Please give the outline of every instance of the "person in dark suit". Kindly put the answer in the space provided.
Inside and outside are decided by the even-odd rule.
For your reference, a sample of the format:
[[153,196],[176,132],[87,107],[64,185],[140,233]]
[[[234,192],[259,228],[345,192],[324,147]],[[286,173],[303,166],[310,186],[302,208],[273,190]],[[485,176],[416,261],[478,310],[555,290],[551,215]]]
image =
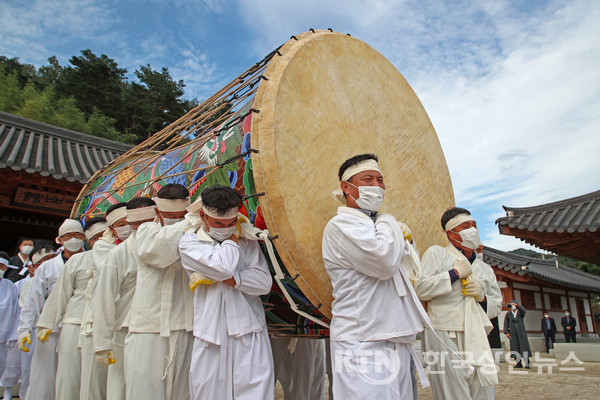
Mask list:
[[20,280],[25,278],[28,274],[27,264],[30,260],[29,259],[30,254],[34,247],[34,241],[29,238],[21,238],[19,241],[19,252],[14,256],[10,258],[10,264],[18,268],[15,269],[11,269],[6,273],[5,278],[15,283]]
[[527,311],[514,300],[513,300],[505,306],[510,309],[506,314],[504,321],[504,333],[510,341],[511,357],[518,361],[514,368],[521,368],[525,365],[525,368],[530,368],[529,363],[529,358],[532,356],[524,322],[524,317]]
[[561,318],[561,324],[563,328],[563,332],[567,343],[571,342],[576,343],[576,328],[577,322],[575,318],[571,316],[569,310],[564,310],[566,316]]
[[548,312],[544,311],[544,317],[541,321],[541,330],[545,338],[545,346],[548,353],[550,348],[554,348],[555,338],[555,334],[557,331],[556,325],[554,319],[549,317]]

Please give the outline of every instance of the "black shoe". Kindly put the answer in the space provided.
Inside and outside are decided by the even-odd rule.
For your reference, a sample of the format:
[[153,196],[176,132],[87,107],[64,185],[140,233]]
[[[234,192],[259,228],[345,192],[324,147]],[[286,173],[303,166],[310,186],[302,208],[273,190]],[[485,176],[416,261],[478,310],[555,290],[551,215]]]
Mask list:
[[520,361],[519,363],[518,363],[513,367],[516,368],[523,368],[522,364],[521,363]]

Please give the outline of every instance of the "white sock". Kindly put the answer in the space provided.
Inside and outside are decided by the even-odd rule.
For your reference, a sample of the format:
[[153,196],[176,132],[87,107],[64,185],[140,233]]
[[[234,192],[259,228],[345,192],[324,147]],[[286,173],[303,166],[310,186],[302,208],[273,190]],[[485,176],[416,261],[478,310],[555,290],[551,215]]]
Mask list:
[[11,400],[12,398],[12,387],[4,387],[4,400]]

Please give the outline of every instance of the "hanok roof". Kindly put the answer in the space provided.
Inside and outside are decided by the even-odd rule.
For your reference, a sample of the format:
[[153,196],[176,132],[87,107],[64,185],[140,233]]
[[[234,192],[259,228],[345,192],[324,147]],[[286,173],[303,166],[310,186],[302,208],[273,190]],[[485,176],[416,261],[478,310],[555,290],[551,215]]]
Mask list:
[[35,121],[6,113],[0,111],[0,168],[10,167],[15,170],[24,170],[31,173],[37,172],[44,176],[52,175],[55,179],[63,179],[85,183],[95,172],[132,147],[128,145]]
[[600,276],[593,275],[559,264],[557,269],[557,263],[555,258],[551,259],[541,259],[509,253],[485,246],[484,247],[484,261],[489,264],[503,270],[522,276],[527,275],[545,282],[551,283],[572,289],[588,291],[589,292],[600,292]]
[[550,251],[554,253],[597,264],[600,264],[600,190],[588,194],[538,206],[522,208],[503,207],[508,215],[495,220],[501,234],[514,236],[536,247]]

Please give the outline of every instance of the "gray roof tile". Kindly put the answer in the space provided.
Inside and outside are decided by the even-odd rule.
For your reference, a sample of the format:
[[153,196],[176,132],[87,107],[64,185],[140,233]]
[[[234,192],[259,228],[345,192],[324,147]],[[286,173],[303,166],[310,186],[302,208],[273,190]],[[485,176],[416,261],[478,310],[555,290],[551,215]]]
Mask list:
[[25,170],[30,173],[37,172],[44,176],[52,175],[55,179],[63,179],[84,183],[99,169],[130,149],[132,146],[46,124],[6,113],[0,111],[0,168],[10,167],[15,170]]
[[[556,259],[541,259],[518,255],[506,252],[489,247],[484,246],[484,261],[489,264],[498,268],[521,276],[528,275],[543,281],[567,287],[571,289],[588,291],[589,292],[600,292],[600,276],[590,274],[559,264],[558,269],[556,266]],[[521,268],[526,265],[526,269]]]

